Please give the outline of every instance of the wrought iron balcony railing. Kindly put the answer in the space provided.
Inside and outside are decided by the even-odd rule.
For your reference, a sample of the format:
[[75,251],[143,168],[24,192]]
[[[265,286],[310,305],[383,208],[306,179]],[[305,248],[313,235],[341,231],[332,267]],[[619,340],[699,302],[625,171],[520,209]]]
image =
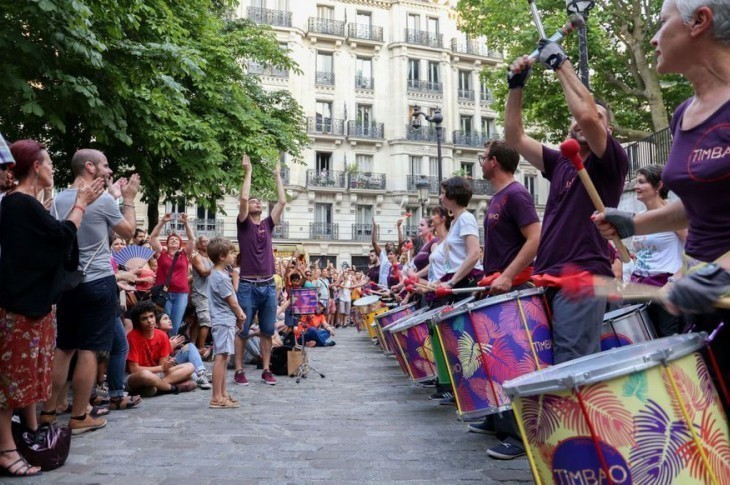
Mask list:
[[489,181],[482,179],[471,179],[473,194],[476,195],[490,195],[488,196],[494,195],[495,191],[493,185]]
[[418,235],[418,226],[416,225],[409,224],[401,227],[403,227],[403,234],[404,238],[407,238]]
[[348,37],[350,38],[380,42],[383,42],[383,29],[382,27],[366,24],[356,24],[350,23],[348,26]]
[[344,120],[340,119],[313,117],[307,117],[307,132],[310,134],[320,134],[338,136],[345,136],[344,125]]
[[[353,240],[360,241],[367,241],[371,240],[372,235],[373,231],[373,224],[369,223],[365,224],[352,224],[352,236]],[[379,225],[378,227],[378,233],[379,231]]]
[[484,103],[488,104],[492,104],[494,101],[494,99],[492,91],[487,89],[484,89],[480,90],[480,100]]
[[247,17],[256,23],[282,27],[292,27],[292,12],[253,7],[248,7],[247,12]]
[[361,172],[349,173],[349,187],[352,189],[379,190],[386,190],[386,174],[381,173]]
[[368,124],[352,120],[348,122],[348,137],[375,139],[384,139],[384,123],[370,123]]
[[484,57],[489,57],[489,48],[481,42],[471,39],[465,41],[454,38],[451,42],[451,52]]
[[271,236],[275,239],[289,239],[289,222],[281,222],[275,226]]
[[[436,142],[437,138],[437,132],[435,127],[429,125],[423,124],[420,128],[414,129],[410,124],[406,126],[407,140],[420,141],[427,141]],[[445,143],[444,138],[441,142]],[[442,134],[443,136],[443,129]]]
[[336,20],[314,17],[310,17],[308,23],[308,32],[344,37],[345,33],[345,22]]
[[458,92],[458,99],[461,100],[474,101],[475,98],[475,94],[474,90],[470,89],[459,89]]
[[452,132],[453,137],[453,141],[454,145],[457,145],[473,147],[483,147],[485,143],[489,140],[488,136],[478,132],[460,130],[456,130]]
[[339,227],[338,223],[312,222],[310,225],[310,239],[326,239],[335,240],[339,239]]
[[340,189],[346,189],[346,172],[342,171],[336,171],[332,170],[328,171],[319,171],[315,169],[309,169],[307,172],[307,187],[316,187]]
[[329,86],[334,86],[335,82],[335,76],[334,72],[324,71],[316,71],[316,85]]
[[412,175],[407,175],[407,191],[417,193],[418,188],[417,183],[423,178],[429,182],[429,194],[439,194],[439,184],[438,177],[434,176]]
[[249,61],[247,65],[249,73],[260,75],[267,75],[269,76],[286,78],[289,74],[288,70],[278,68],[271,66],[267,67],[263,65],[253,61]]
[[405,29],[405,41],[406,43],[438,48],[443,48],[443,35],[426,31],[409,29]]
[[443,84],[440,82],[432,82],[420,80],[410,79],[408,81],[408,92],[424,92],[434,94],[441,94],[443,91]]
[[360,76],[362,75],[355,75],[355,86],[357,89],[361,89],[374,90],[374,78],[370,77]]

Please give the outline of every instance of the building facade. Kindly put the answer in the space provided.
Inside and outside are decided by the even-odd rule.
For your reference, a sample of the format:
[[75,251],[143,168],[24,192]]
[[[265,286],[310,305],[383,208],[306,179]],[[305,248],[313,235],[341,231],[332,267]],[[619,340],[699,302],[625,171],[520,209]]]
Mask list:
[[[439,169],[444,179],[456,174],[472,176],[475,195],[468,209],[481,221],[494,189],[482,177],[478,159],[485,142],[502,134],[495,122],[497,114],[489,87],[479,80],[482,69],[505,68],[501,53],[490,49],[485,39],[470,38],[458,30],[455,12],[447,0],[250,0],[241,2],[236,15],[271,26],[280,44],[298,64],[302,73],[287,72],[249,63],[247,70],[258,75],[266,89],[290,91],[301,104],[306,116],[306,129],[312,142],[303,154],[304,165],[282,155],[289,201],[275,239],[282,254],[296,247],[313,258],[362,265],[366,261],[375,219],[380,241],[397,241],[396,221],[408,213],[412,214],[404,224],[405,235],[414,235],[423,208],[437,204]],[[227,216],[219,216],[200,207],[164,207],[166,211],[186,212],[195,218],[197,232],[216,233],[235,239],[237,199],[222,201]],[[522,163],[517,178],[532,192],[540,211],[548,190],[536,170]],[[425,114],[443,113],[440,165],[436,127],[420,117],[421,127],[413,128],[413,111],[417,105]],[[417,189],[428,187],[427,201]]]

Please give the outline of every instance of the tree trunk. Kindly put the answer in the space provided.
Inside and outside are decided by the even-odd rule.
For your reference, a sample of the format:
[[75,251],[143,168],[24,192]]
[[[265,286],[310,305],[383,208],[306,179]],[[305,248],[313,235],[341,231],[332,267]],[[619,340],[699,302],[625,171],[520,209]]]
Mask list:
[[159,189],[157,186],[148,188],[147,193],[147,202],[148,206],[147,210],[148,224],[147,232],[151,232],[159,221],[159,208],[158,210],[159,202]]

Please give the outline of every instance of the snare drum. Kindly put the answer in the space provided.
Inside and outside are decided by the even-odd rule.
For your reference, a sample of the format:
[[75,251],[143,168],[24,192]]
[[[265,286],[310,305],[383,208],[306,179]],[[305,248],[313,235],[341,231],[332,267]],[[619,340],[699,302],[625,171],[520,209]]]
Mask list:
[[376,295],[370,295],[359,298],[353,302],[353,306],[357,309],[360,314],[365,315],[373,312],[381,307],[380,302],[380,297]]
[[488,298],[455,309],[441,315],[437,328],[448,365],[459,417],[464,420],[475,420],[490,414],[510,409],[510,403],[501,386],[504,382],[552,365],[552,335],[542,288],[533,288]]
[[385,331],[392,333],[403,352],[403,356],[408,367],[408,374],[415,383],[434,379],[437,374],[436,364],[433,349],[433,342],[429,332],[429,324],[433,317],[441,313],[447,307],[440,307],[416,315],[412,315],[399,323],[389,326]]
[[604,315],[601,337],[601,351],[656,339],[656,335],[654,331],[652,323],[649,317],[646,304],[640,304],[618,309]]
[[292,308],[291,313],[294,315],[304,315],[315,314],[317,309],[317,301],[318,293],[316,288],[293,288],[291,291]]
[[395,341],[392,334],[388,333],[388,338],[382,330],[401,319],[415,312],[416,303],[411,303],[406,305],[400,306],[378,315],[375,318],[377,323],[376,328],[381,346],[382,350],[387,354],[395,353],[397,358],[399,354],[395,352],[396,346]]
[[685,334],[658,339],[610,350],[564,363],[505,383],[504,389],[513,400],[515,414],[521,430],[536,483],[609,483],[608,477],[613,484],[727,483],[730,479],[730,439],[726,417],[704,361],[698,351],[705,345],[706,334]]

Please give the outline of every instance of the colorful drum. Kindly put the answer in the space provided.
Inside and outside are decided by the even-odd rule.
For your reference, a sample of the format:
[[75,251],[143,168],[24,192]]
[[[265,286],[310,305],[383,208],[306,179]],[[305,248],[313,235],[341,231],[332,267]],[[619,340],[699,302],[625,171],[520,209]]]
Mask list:
[[387,340],[383,329],[403,318],[415,312],[416,303],[411,303],[406,305],[396,307],[382,314],[376,315],[375,320],[377,324],[376,328],[378,335],[378,339],[381,345],[382,350],[387,354],[395,353],[397,357],[395,342],[395,340],[389,332]]
[[459,417],[463,420],[476,420],[490,414],[510,409],[510,402],[502,388],[504,382],[552,365],[552,334],[542,288],[531,288],[489,298],[457,308],[441,315],[437,328],[449,370]]
[[656,339],[656,335],[647,311],[647,305],[643,304],[639,304],[619,309],[605,314],[604,317],[601,338],[601,351]]
[[698,351],[706,344],[706,334],[685,334],[658,339],[610,350],[564,363],[505,383],[504,389],[513,400],[515,414],[523,436],[536,483],[590,483],[639,484],[704,483],[725,484],[730,481],[730,438],[725,414],[705,363]]
[[291,313],[294,315],[301,315],[316,314],[318,293],[316,288],[293,288],[291,291],[292,308]]
[[357,309],[360,314],[366,315],[375,311],[381,307],[380,302],[380,297],[376,295],[370,295],[359,298],[353,302],[353,306]]
[[434,357],[432,340],[429,334],[429,323],[433,317],[442,312],[445,307],[440,307],[435,309],[409,316],[403,321],[388,327],[385,331],[392,333],[399,345],[408,368],[408,374],[415,383],[434,379],[436,375],[436,366]]
[[378,334],[377,334],[375,318],[378,315],[387,312],[389,308],[381,306],[372,312],[364,316],[364,321],[363,326],[367,329],[369,336],[373,341],[377,341]]

